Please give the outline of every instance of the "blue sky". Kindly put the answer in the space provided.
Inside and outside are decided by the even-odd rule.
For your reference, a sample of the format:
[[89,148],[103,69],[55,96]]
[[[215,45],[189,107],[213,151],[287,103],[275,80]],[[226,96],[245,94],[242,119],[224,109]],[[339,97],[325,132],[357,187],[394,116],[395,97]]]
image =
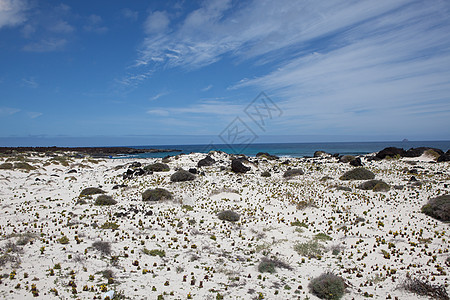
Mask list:
[[[237,117],[263,142],[273,140],[289,142],[340,140],[450,140],[450,2],[442,0],[314,1],[289,0],[273,1],[66,1],[0,0],[0,143],[7,145],[31,143],[77,145],[85,143],[110,145],[137,144],[163,144],[220,142],[220,136]],[[281,112],[266,119],[262,129],[244,110],[262,91]]]

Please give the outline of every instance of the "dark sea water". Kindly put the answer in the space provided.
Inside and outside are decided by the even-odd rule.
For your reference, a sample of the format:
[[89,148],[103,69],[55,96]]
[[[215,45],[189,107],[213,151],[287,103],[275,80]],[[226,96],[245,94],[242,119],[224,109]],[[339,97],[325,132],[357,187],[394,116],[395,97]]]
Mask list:
[[267,152],[270,154],[285,157],[297,157],[312,156],[316,150],[321,150],[331,154],[338,153],[342,155],[349,154],[355,155],[366,154],[377,152],[387,147],[398,147],[406,150],[411,148],[422,147],[432,147],[447,151],[450,147],[450,141],[407,141],[403,142],[351,142],[313,143],[272,143],[241,145],[227,145],[223,144],[211,145],[177,145],[143,146],[133,146],[133,148],[146,149],[175,149],[182,150],[179,152],[153,153],[148,153],[131,156],[136,158],[159,157],[164,157],[168,155],[172,156],[182,153],[189,153],[193,152],[206,153],[212,150],[219,150],[231,154],[244,154],[248,156],[254,156],[259,152]]

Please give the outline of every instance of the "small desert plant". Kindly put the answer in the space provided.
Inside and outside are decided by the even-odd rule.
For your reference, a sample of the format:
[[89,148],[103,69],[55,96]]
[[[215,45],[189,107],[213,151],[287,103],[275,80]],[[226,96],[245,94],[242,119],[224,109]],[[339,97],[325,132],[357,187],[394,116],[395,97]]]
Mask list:
[[423,296],[427,296],[431,297],[435,299],[444,300],[448,300],[450,299],[447,293],[446,289],[444,285],[433,285],[425,281],[418,279],[407,278],[401,286],[406,290],[412,293]]
[[170,168],[167,164],[161,163],[153,163],[155,164],[148,165],[144,167],[144,170],[148,172],[165,172],[170,170]]
[[290,178],[295,176],[302,175],[304,174],[303,170],[299,169],[290,169],[292,170],[287,170],[283,175],[284,178]]
[[324,233],[319,233],[314,236],[315,241],[316,240],[323,241],[328,241],[332,240],[332,237],[329,236]]
[[153,256],[165,257],[166,254],[164,250],[159,249],[155,249],[149,250],[145,248],[141,251],[145,254]]
[[299,243],[295,245],[294,246],[294,250],[300,255],[305,256],[311,258],[320,258],[322,255],[324,251],[325,247],[316,240],[312,240],[304,243]]
[[103,194],[98,196],[95,202],[95,205],[102,206],[109,205],[113,205],[117,203],[117,201],[112,198],[112,197],[108,195],[103,195]]
[[100,252],[105,255],[110,255],[111,253],[111,245],[109,242],[101,241],[95,241],[91,246]]
[[374,179],[375,177],[374,173],[364,168],[360,167],[361,168],[356,168],[345,173],[339,178],[342,180],[367,180]]
[[108,279],[113,278],[114,278],[114,273],[113,271],[109,269],[106,269],[100,272],[104,278]]
[[171,175],[170,179],[172,182],[176,182],[191,181],[195,179],[195,175],[187,171],[183,170],[180,170]]
[[80,196],[87,196],[97,194],[105,194],[106,192],[99,188],[93,187],[88,187],[90,188],[86,188],[81,191]]
[[223,220],[233,222],[239,221],[241,215],[231,210],[224,210],[226,211],[222,211],[217,215],[220,220]]
[[160,188],[155,188],[157,189],[149,189],[145,191],[142,195],[142,200],[145,201],[152,201],[169,200],[173,198],[172,193],[164,189]]
[[346,286],[345,282],[343,278],[334,274],[328,272],[323,274],[311,280],[310,284],[308,285],[312,293],[321,299],[339,299],[343,296],[345,292]]
[[422,212],[429,216],[442,221],[450,221],[450,195],[442,195],[435,198],[430,199],[427,204],[425,204],[422,208]]
[[104,229],[114,229],[112,230],[119,228],[119,225],[114,222],[110,222],[108,221],[106,222],[99,228]]
[[60,244],[68,244],[69,242],[69,238],[67,236],[63,236],[57,240]]

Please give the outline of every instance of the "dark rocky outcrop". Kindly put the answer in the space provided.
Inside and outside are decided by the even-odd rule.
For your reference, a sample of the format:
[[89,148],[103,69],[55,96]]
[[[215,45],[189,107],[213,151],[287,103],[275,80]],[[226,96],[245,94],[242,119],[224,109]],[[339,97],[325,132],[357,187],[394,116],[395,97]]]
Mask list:
[[102,194],[98,196],[94,204],[100,206],[107,206],[117,204],[117,201],[112,198],[111,196]]
[[197,167],[212,166],[216,162],[211,156],[207,155],[207,156],[199,161],[198,160]]
[[163,172],[170,171],[170,167],[166,164],[165,163],[161,163],[157,162],[158,163],[155,163],[145,166],[144,169],[146,172]]
[[390,186],[386,183],[381,180],[368,180],[368,181],[361,183],[358,187],[359,189],[368,190],[372,190],[376,192],[383,192],[388,191],[390,190]]
[[303,175],[304,173],[305,172],[301,169],[292,169],[285,171],[285,173],[283,175],[284,178],[290,178],[296,176]]
[[448,152],[450,151],[447,151],[447,153],[443,154],[438,157],[437,162],[445,162],[450,161],[450,154]]
[[154,201],[169,200],[173,198],[173,194],[168,191],[164,189],[160,188],[156,188],[154,189],[149,189],[145,191],[142,195],[142,200],[145,201]]
[[387,157],[388,156],[392,158],[397,156],[404,157],[406,153],[406,151],[402,148],[391,147],[387,147],[376,154],[376,157],[383,159]]
[[233,161],[232,159],[231,167],[232,171],[236,173],[244,173],[248,172],[251,168],[246,166],[242,163],[241,159],[234,159]]
[[436,197],[429,200],[427,204],[425,204],[422,208],[422,212],[429,216],[430,216],[438,220],[444,221],[446,222],[450,221],[450,195],[443,195]]
[[358,157],[350,161],[350,165],[354,166],[355,167],[359,167],[363,166],[361,159]]
[[188,171],[189,173],[196,174],[198,173],[196,168],[190,168]]
[[98,194],[103,194],[107,193],[103,190],[99,188],[95,187],[89,187],[84,189],[83,189],[80,194],[80,196],[86,196]]
[[351,155],[344,155],[339,158],[339,162],[346,163],[348,163],[355,159],[355,156]]
[[279,157],[275,155],[272,155],[268,153],[264,152],[260,152],[256,154],[256,157],[259,158],[265,158],[269,160],[275,160],[279,159]]
[[328,153],[323,151],[317,150],[319,151],[315,151],[313,156],[314,158],[323,157],[329,157],[332,155]]
[[269,171],[265,171],[261,173],[261,177],[271,177],[271,173]]
[[231,222],[235,222],[239,221],[241,215],[231,210],[224,210],[226,211],[222,211],[217,215],[220,220],[223,220]]
[[358,167],[360,168],[356,168],[345,173],[339,178],[342,180],[367,180],[374,179],[375,177],[374,173],[364,168]]
[[416,148],[412,148],[406,151],[404,155],[404,157],[420,157],[424,152],[428,150],[432,150],[439,154],[439,155],[443,155],[445,153],[441,150],[436,148],[426,147],[420,147]]
[[192,181],[193,180],[196,178],[193,174],[187,171],[183,170],[178,170],[178,171],[172,174],[170,178],[171,181],[174,182]]

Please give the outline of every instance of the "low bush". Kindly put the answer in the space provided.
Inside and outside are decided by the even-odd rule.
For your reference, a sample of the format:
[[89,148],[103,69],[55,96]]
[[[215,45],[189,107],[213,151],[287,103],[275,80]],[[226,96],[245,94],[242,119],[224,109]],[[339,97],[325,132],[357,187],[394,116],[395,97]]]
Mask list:
[[222,211],[218,214],[218,218],[221,220],[223,220],[233,222],[239,221],[241,215],[231,210],[224,210],[226,211]]
[[149,250],[145,248],[142,250],[144,254],[154,256],[165,257],[166,254],[164,250],[159,249],[155,249]]
[[450,300],[449,296],[444,285],[433,285],[425,281],[418,279],[407,278],[402,285],[404,289],[410,292],[418,295],[431,297],[435,299],[444,300]]
[[436,197],[429,200],[422,208],[422,212],[429,216],[442,221],[450,221],[450,195],[442,195],[437,197]]
[[345,292],[346,286],[345,282],[343,278],[334,274],[326,272],[311,280],[309,287],[310,291],[315,295],[321,299],[339,299],[343,296]]
[[111,253],[111,246],[109,242],[99,241],[97,241],[93,243],[92,246],[94,248],[100,252],[105,255],[110,255]]
[[258,271],[262,273],[266,272],[271,273],[275,273],[276,269],[274,268],[284,268],[292,271],[292,267],[286,263],[279,260],[275,258],[268,258],[264,257],[261,261],[258,266]]
[[172,182],[176,182],[191,181],[195,179],[195,175],[187,171],[183,170],[180,170],[171,175],[170,179]]
[[390,190],[390,186],[386,183],[382,181],[378,183],[377,183],[373,189],[374,192],[386,192]]
[[117,201],[112,198],[111,196],[107,195],[99,195],[96,200],[94,204],[100,206],[112,205],[117,204]]
[[170,167],[166,164],[162,163],[153,163],[155,164],[148,165],[144,167],[144,170],[147,172],[163,172],[170,171]]
[[285,171],[285,173],[283,175],[284,178],[290,178],[296,176],[303,175],[304,173],[302,169],[292,169]]
[[156,201],[169,200],[173,198],[173,197],[172,193],[164,189],[160,188],[155,188],[157,189],[149,189],[145,191],[142,195],[142,200],[145,201]]
[[340,178],[342,180],[368,180],[373,179],[375,178],[375,174],[368,170],[364,168],[360,167],[361,168],[356,168],[349,171],[343,174]]
[[309,258],[318,258],[322,256],[325,249],[325,247],[316,240],[312,240],[307,242],[294,245],[294,250],[300,255],[305,256]]

